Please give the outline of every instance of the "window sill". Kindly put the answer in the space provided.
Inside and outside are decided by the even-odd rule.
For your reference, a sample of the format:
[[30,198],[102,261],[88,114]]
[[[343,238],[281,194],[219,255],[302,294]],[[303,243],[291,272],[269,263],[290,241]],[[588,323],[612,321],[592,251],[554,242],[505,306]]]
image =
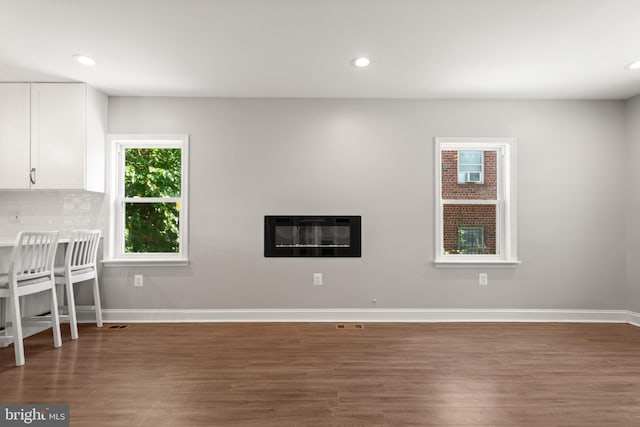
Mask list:
[[185,266],[189,265],[189,259],[183,258],[184,259],[173,258],[169,259],[165,258],[152,259],[146,258],[148,259],[109,259],[101,261],[104,267],[155,267],[153,266],[170,267]]
[[523,262],[517,260],[477,260],[479,259],[469,260],[450,259],[444,260],[440,259],[433,262],[436,268],[471,268],[484,267],[507,268],[514,268]]

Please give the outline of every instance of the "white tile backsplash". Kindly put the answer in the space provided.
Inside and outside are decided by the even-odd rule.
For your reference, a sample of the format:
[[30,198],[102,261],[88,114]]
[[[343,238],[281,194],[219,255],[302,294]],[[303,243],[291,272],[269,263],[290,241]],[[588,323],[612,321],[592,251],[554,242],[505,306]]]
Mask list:
[[105,231],[105,207],[106,199],[105,194],[79,191],[0,191],[0,241],[13,240],[18,232],[27,230],[34,231],[59,230],[61,238],[69,237],[74,229],[95,228]]

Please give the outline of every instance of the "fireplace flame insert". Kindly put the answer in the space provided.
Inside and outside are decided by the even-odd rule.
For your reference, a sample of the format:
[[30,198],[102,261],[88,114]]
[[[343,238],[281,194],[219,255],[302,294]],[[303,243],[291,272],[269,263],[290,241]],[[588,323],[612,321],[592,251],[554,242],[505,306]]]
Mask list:
[[361,257],[361,216],[265,216],[264,231],[264,257]]

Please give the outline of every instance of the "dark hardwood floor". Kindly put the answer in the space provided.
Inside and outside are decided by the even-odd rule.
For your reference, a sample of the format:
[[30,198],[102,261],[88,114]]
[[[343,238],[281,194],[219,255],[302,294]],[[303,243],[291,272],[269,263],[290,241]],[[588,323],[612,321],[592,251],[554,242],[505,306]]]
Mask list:
[[623,324],[509,324],[503,323],[365,324],[363,329],[337,329],[334,323],[217,324],[133,324],[122,330],[81,325],[79,341],[70,341],[68,325],[63,326],[64,345],[54,350],[50,330],[25,340],[26,367],[14,367],[13,346],[0,350],[0,403],[69,403],[72,426],[526,426],[640,426],[640,328]]

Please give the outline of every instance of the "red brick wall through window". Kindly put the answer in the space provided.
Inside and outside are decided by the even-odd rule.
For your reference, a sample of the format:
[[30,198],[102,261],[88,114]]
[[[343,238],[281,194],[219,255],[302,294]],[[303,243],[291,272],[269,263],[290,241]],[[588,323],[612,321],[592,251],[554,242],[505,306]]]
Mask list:
[[454,150],[442,151],[442,199],[472,199],[495,200],[497,196],[497,162],[497,155],[496,151],[484,151],[484,184],[472,183],[458,184],[458,169],[457,165],[458,151]]
[[485,247],[482,253],[491,254],[496,254],[496,205],[454,204],[446,204],[446,200],[495,200],[497,196],[497,151],[484,151],[484,180],[482,184],[472,183],[458,184],[458,171],[457,164],[458,150],[446,150],[442,153],[442,188],[443,210],[443,248],[446,253],[454,254],[459,253],[458,242],[458,231],[460,227],[484,227],[484,241]]
[[484,227],[484,239],[485,249],[481,253],[490,254],[496,254],[496,205],[461,205],[445,204],[443,207],[443,223],[444,251],[451,254],[458,253],[458,233],[459,227]]

